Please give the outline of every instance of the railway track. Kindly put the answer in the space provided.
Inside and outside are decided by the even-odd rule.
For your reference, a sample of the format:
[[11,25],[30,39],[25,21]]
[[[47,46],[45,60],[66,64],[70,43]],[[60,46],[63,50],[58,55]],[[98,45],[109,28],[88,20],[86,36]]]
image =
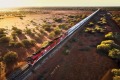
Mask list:
[[34,73],[34,70],[41,66],[41,65],[45,63],[45,62],[48,58],[53,56],[56,50],[58,50],[61,46],[62,48],[62,45],[66,43],[75,33],[76,32],[81,28],[87,23],[88,23],[91,18],[97,14],[100,10],[99,8],[98,10],[97,10],[87,17],[72,27],[67,31],[69,33],[63,38],[65,39],[62,39],[59,43],[54,46],[56,47],[54,47],[48,51],[45,52],[43,56],[40,56],[36,63],[32,66],[30,66],[27,64],[26,63],[26,67],[22,69],[24,70],[20,71],[22,72],[16,73],[16,76],[14,73],[10,75],[7,79],[8,80],[26,80],[28,76],[29,77],[32,73],[33,71]]

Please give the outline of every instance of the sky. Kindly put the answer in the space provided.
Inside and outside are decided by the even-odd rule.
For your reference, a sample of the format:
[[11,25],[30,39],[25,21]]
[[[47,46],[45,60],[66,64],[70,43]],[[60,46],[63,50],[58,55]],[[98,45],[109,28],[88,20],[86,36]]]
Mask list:
[[120,6],[120,0],[0,0],[0,8],[8,8],[23,7],[40,7],[55,6],[63,6],[61,7],[68,6],[76,6],[74,7],[79,6]]

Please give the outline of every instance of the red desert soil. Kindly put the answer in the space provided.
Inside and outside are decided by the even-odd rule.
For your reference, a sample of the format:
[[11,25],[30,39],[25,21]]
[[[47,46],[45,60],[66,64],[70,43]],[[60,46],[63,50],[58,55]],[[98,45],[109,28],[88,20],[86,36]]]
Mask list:
[[[108,57],[104,55],[102,55],[96,52],[96,48],[97,44],[101,42],[104,38],[104,35],[102,34],[97,33],[93,34],[84,33],[83,29],[75,34],[71,39],[75,38],[78,40],[75,42],[71,42],[70,40],[59,50],[58,50],[54,56],[46,61],[39,69],[35,70],[31,77],[28,78],[28,80],[43,80],[41,79],[50,80],[101,80],[102,78],[110,69],[115,68],[117,67],[116,63]],[[63,52],[66,48],[66,46],[67,44],[70,48],[70,53],[67,55],[66,56]],[[118,31],[114,28],[115,29],[111,29],[111,26],[106,26],[108,30],[107,29],[106,33],[109,31]]]
[[[14,14],[10,16],[8,14],[8,18],[7,16],[3,16],[4,18],[5,19],[1,19],[0,24],[0,28],[4,28],[11,29],[13,25],[14,26],[18,28],[23,30],[24,28],[25,30],[25,27],[31,28],[31,29],[36,27],[36,26],[31,23],[31,21],[37,22],[35,23],[40,26],[37,26],[40,27],[41,27],[42,23],[43,25],[45,20],[46,21],[50,23],[52,25],[58,26],[57,25],[66,23],[67,19],[69,15],[74,15],[78,14],[80,15],[84,14],[87,15],[91,13],[93,11],[82,11],[78,10],[80,11],[76,10],[43,10],[43,11],[32,13],[25,13],[25,17],[23,17],[22,21],[19,17],[15,17]],[[17,52],[19,57],[18,58],[18,63],[17,67],[20,67],[26,63],[26,61],[25,61],[28,56],[32,55],[32,53],[33,53],[39,49],[42,42],[48,39],[48,36],[44,35],[45,36],[41,39],[39,39],[36,45],[36,46],[29,48],[20,48],[8,47],[8,44],[0,44],[0,56],[4,56],[4,54],[5,54],[9,51],[13,51]],[[27,36],[23,34],[19,36],[18,35],[18,39],[21,41],[23,39],[27,39],[25,38],[30,39],[28,38],[32,39],[36,39],[33,37],[32,38],[29,36]],[[61,18],[62,16],[63,22],[59,23],[53,21],[55,20],[52,19],[57,18]],[[9,67],[9,70],[5,73],[9,72],[13,72],[12,71]],[[5,67],[4,68],[5,70]]]

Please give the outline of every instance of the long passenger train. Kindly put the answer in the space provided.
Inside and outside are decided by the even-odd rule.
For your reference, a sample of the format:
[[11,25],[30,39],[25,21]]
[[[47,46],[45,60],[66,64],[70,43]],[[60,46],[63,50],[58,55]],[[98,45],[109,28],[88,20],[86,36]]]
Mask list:
[[57,38],[56,37],[53,41],[49,42],[49,44],[45,47],[44,47],[39,50],[33,55],[30,57],[28,57],[27,62],[28,60],[28,64],[33,66],[34,64],[42,58],[44,57],[42,56],[44,56],[50,51],[63,41],[63,40],[69,36],[82,26],[84,23],[85,25],[85,21],[86,23],[93,15],[97,13],[100,9],[99,9],[93,13],[78,23],[69,29],[66,33],[62,35]]

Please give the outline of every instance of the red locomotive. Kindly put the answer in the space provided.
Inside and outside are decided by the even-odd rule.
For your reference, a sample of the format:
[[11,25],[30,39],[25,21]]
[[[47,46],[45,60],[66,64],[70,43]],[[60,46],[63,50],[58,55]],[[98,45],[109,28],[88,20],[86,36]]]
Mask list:
[[65,34],[63,35],[62,35],[56,38],[50,42],[49,41],[48,45],[42,48],[35,53],[30,57],[29,56],[27,60],[29,65],[33,65],[44,56],[56,46],[66,37],[66,34]]

